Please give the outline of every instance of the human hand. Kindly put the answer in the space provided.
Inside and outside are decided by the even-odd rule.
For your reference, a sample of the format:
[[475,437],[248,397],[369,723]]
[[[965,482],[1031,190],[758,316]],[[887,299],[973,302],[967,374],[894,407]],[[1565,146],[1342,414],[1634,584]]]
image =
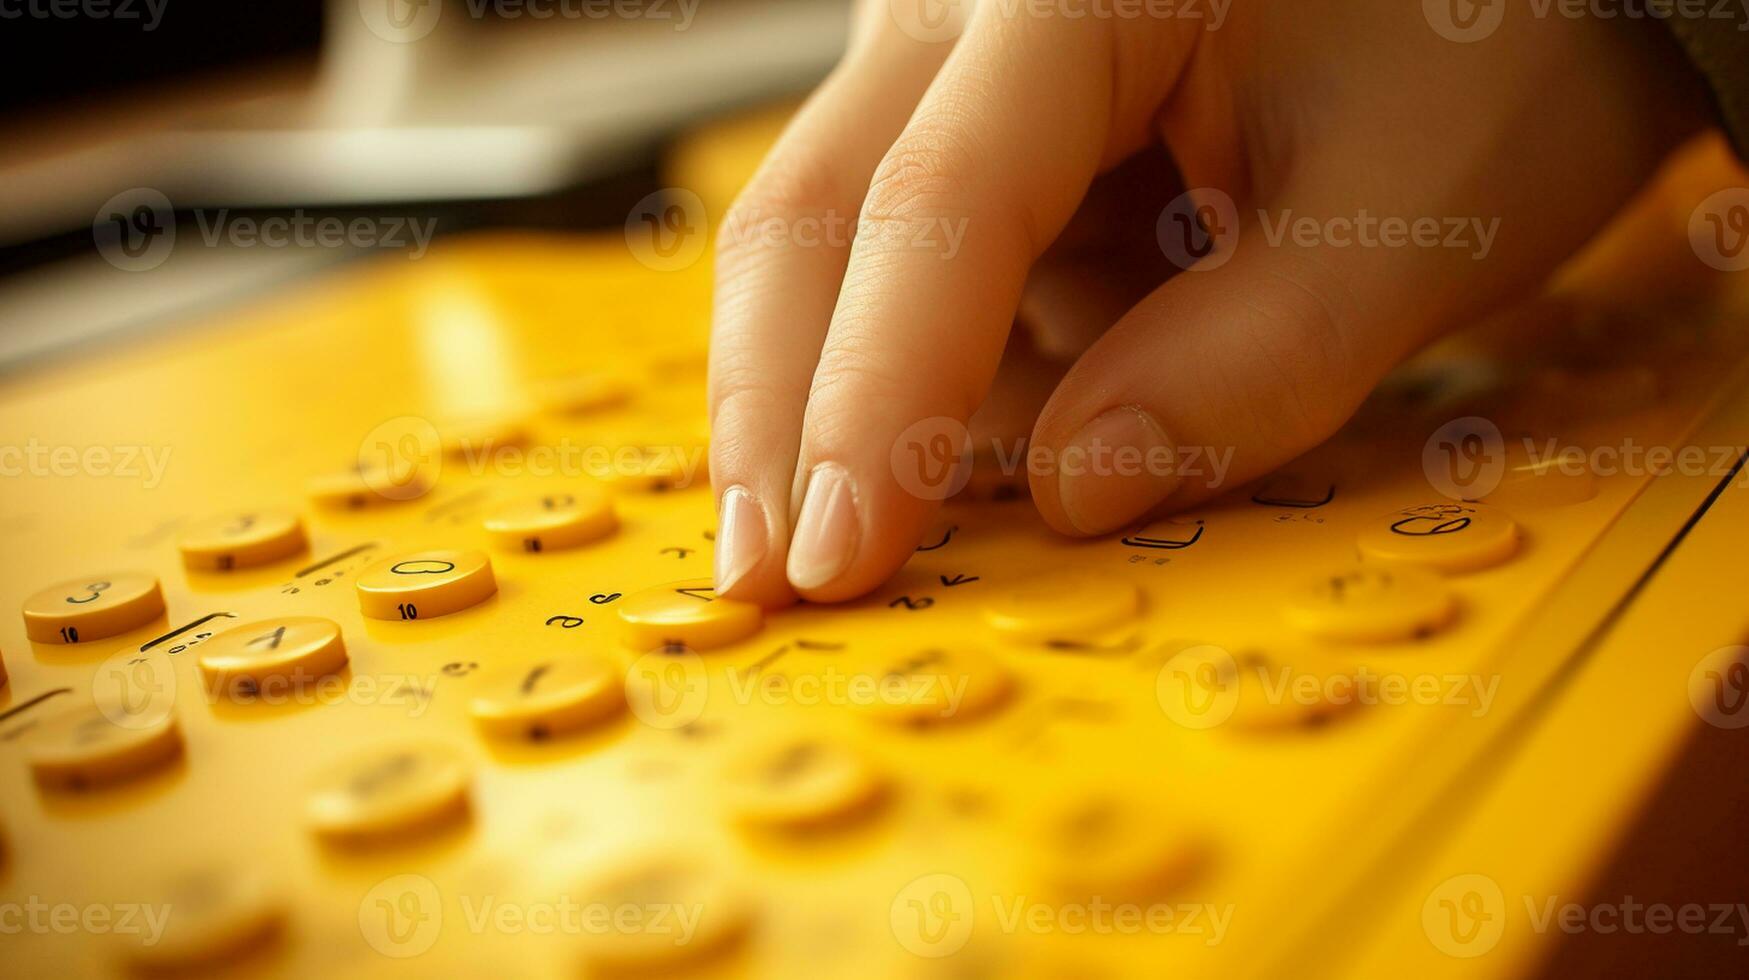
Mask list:
[[[1700,119],[1696,85],[1655,24],[1544,15],[1514,5],[1491,37],[1461,44],[1435,28],[1437,0],[1233,0],[1217,28],[1211,0],[1160,17],[1064,16],[1096,0],[974,0],[957,34],[918,17],[918,0],[869,0],[858,10],[848,53],[793,121],[722,225],[711,353],[711,481],[719,494],[718,591],[767,604],[851,599],[878,586],[910,556],[939,502],[909,490],[894,464],[894,447],[914,424],[964,424],[989,394],[1018,311],[1032,329],[1091,340],[1035,418],[1031,446],[1063,465],[1030,470],[1032,497],[1047,523],[1066,534],[1104,534],[1153,511],[1179,509],[1276,468],[1330,436],[1392,365],[1443,332],[1535,287],[1606,222]],[[1223,486],[1182,479],[1172,466],[1080,466],[1125,447],[1144,461],[1198,446],[1232,454]],[[1173,220],[1214,216],[1211,252],[1194,263],[1173,242]],[[1436,228],[1435,241],[1361,242],[1367,217]]]

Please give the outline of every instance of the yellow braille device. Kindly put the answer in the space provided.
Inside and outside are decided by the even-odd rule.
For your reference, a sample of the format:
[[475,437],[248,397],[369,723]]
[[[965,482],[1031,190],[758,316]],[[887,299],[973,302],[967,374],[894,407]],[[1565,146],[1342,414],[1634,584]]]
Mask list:
[[[1541,910],[1622,901],[1597,887],[1694,733],[1749,726],[1741,556],[1748,535],[1749,281],[1696,274],[1683,303],[1655,291],[1672,267],[1629,262],[1626,239],[1685,242],[1694,189],[1718,176],[1719,155],[1698,150],[1636,208],[1632,233],[1599,244],[1535,303],[1438,345],[1389,378],[1337,437],[1297,462],[1195,509],[1089,542],[1052,536],[1024,498],[1025,472],[978,479],[945,505],[904,570],[872,596],[842,605],[766,610],[715,594],[704,386],[711,262],[654,262],[624,234],[485,233],[440,241],[426,257],[365,260],[177,331],[141,334],[0,380],[0,444],[113,448],[163,465],[0,479],[6,558],[0,570],[0,971],[0,975],[73,977],[192,972],[237,977],[415,977],[1042,978],[1526,975],[1574,939]],[[715,126],[677,148],[669,174],[718,216],[771,135],[770,117]],[[664,229],[705,235],[682,207]]]

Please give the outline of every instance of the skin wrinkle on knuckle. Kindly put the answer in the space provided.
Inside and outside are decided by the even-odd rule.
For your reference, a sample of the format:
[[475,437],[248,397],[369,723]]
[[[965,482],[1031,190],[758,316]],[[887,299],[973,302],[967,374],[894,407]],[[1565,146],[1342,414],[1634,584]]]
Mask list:
[[828,162],[816,159],[796,160],[777,156],[767,162],[730,206],[717,232],[719,266],[726,259],[732,263],[751,255],[780,250],[767,248],[758,231],[762,224],[773,221],[792,226],[801,218],[829,218],[834,202],[848,199],[838,171]]
[[863,222],[882,223],[965,217],[971,200],[971,188],[977,179],[976,152],[962,137],[935,130],[909,130],[890,149],[878,166],[870,183],[861,212]]

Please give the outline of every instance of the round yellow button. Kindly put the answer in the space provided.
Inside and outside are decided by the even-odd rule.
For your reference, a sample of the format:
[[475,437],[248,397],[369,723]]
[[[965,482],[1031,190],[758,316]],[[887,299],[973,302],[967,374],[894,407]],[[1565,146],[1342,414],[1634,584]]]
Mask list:
[[1165,714],[1184,727],[1199,730],[1228,725],[1236,729],[1259,732],[1282,731],[1319,725],[1355,705],[1355,682],[1352,672],[1330,665],[1307,667],[1284,663],[1256,649],[1242,649],[1234,653],[1220,646],[1206,645],[1183,649],[1166,661],[1157,680],[1157,695]]
[[180,969],[212,966],[245,955],[253,948],[268,942],[286,917],[285,895],[269,885],[263,873],[247,865],[203,865],[168,879],[153,896],[168,912],[161,934],[149,935],[149,942],[138,939],[130,945],[129,958],[136,964],[151,969]]
[[297,515],[284,512],[266,511],[241,513],[212,519],[193,527],[183,534],[178,544],[186,567],[193,570],[228,570],[264,564],[299,553],[307,547],[303,523]]
[[755,747],[730,763],[725,772],[732,809],[740,819],[750,824],[785,829],[807,829],[839,821],[864,813],[879,797],[884,785],[865,757],[841,744],[811,737],[784,739]]
[[617,518],[611,503],[604,494],[581,489],[544,495],[538,498],[507,503],[493,511],[484,521],[484,527],[495,543],[501,547],[533,553],[571,548],[592,542],[611,534],[617,527]]
[[71,580],[46,588],[24,601],[23,612],[26,634],[33,641],[47,643],[74,643],[112,637],[150,623],[164,612],[165,606],[158,578],[149,574],[123,572]]
[[542,410],[554,414],[582,414],[621,405],[631,397],[632,389],[631,384],[618,376],[602,373],[587,373],[578,375],[542,380],[534,385],[533,398]]
[[494,594],[497,587],[488,556],[477,550],[440,549],[405,554],[380,561],[365,569],[357,580],[356,589],[362,612],[368,617],[384,620],[406,620],[429,619],[457,612],[480,603]]
[[33,733],[26,752],[35,777],[46,785],[76,789],[119,781],[149,772],[173,760],[182,751],[182,737],[174,713],[167,710],[128,717],[122,724],[95,705],[84,705],[55,716]]
[[620,711],[625,705],[625,683],[623,673],[607,659],[585,655],[549,660],[496,675],[470,702],[470,714],[484,730],[502,737],[545,738],[592,725]]
[[459,818],[466,813],[471,775],[466,759],[456,750],[442,743],[420,742],[377,747],[341,762],[319,778],[305,808],[311,828],[324,836],[365,837],[418,829]]
[[1012,676],[1002,665],[987,655],[970,649],[935,648],[902,656],[878,667],[872,695],[856,702],[876,718],[898,724],[923,726],[972,719],[1002,705],[1013,690]]
[[737,642],[757,632],[763,624],[762,610],[756,604],[717,597],[711,579],[696,579],[675,582],[642,591],[622,599],[618,609],[624,643],[634,649],[649,650],[669,646],[683,646],[697,650],[713,649]]
[[650,970],[694,963],[722,951],[745,933],[751,921],[751,907],[741,887],[705,858],[663,853],[630,859],[603,872],[584,884],[580,892],[586,905],[615,911],[614,928],[582,931],[581,953],[590,967],[608,971]]
[[198,663],[211,691],[229,694],[251,694],[299,685],[341,671],[349,661],[338,623],[318,617],[282,617],[239,626],[217,635],[199,647]]
[[502,447],[519,445],[527,441],[528,429],[524,420],[516,416],[490,416],[449,421],[439,426],[441,448],[443,453],[454,458],[480,459]]
[[1363,557],[1376,561],[1417,565],[1443,572],[1459,573],[1487,568],[1509,559],[1516,551],[1520,540],[1516,523],[1504,513],[1485,504],[1448,502],[1415,506],[1385,515],[1360,533],[1357,544]]
[[1112,797],[1082,798],[1046,809],[1039,818],[1037,855],[1041,865],[1039,874],[1049,885],[1067,894],[1082,898],[1093,896],[1139,902],[1158,900],[1187,883],[1204,865],[1209,855],[1205,840],[1156,809]]
[[997,632],[1019,640],[1038,641],[1078,637],[1125,623],[1134,618],[1140,609],[1140,592],[1128,579],[1100,573],[1084,574],[1050,574],[1034,576],[1000,589],[984,603],[982,612],[986,623]]
[[1504,473],[1493,490],[1483,495],[1489,504],[1518,508],[1575,504],[1592,499],[1597,494],[1597,479],[1586,453],[1573,446],[1533,456],[1518,439],[1508,444]]
[[311,503],[330,508],[361,509],[367,507],[416,499],[429,492],[434,483],[426,467],[403,466],[395,468],[369,468],[324,474],[309,480],[306,491]]
[[1457,601],[1439,575],[1411,565],[1391,566],[1362,566],[1336,572],[1307,584],[1289,596],[1283,614],[1291,625],[1309,634],[1331,640],[1365,642],[1392,642],[1430,634],[1448,625],[1456,615]]

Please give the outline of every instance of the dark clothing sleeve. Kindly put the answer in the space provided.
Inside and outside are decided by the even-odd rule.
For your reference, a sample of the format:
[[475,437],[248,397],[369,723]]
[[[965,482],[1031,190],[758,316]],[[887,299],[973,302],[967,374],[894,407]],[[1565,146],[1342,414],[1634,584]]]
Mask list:
[[[1749,161],[1749,8],[1736,0],[1722,3],[1718,0],[1676,2],[1664,1],[1665,20],[1690,59],[1707,81],[1712,93],[1720,119],[1739,157]],[[1721,16],[1727,9],[1731,16]]]

